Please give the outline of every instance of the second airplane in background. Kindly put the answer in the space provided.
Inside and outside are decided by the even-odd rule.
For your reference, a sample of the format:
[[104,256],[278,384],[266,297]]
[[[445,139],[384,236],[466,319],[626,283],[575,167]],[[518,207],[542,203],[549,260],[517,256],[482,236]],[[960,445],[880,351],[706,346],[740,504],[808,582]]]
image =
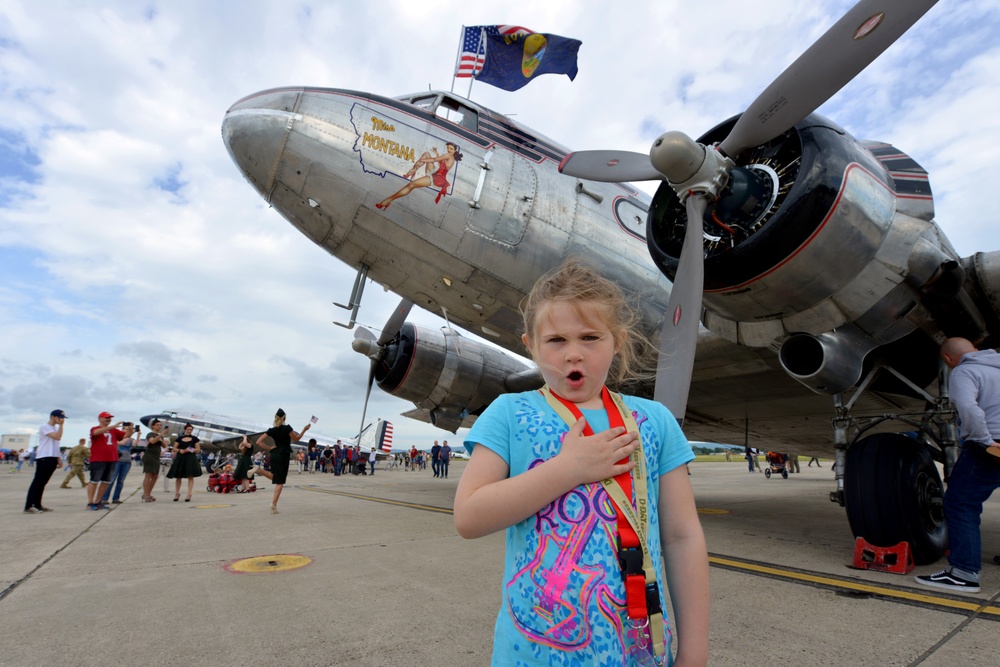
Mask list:
[[[198,411],[166,410],[161,413],[142,417],[139,421],[148,428],[153,419],[158,419],[165,424],[168,431],[175,436],[182,431],[187,423],[194,427],[194,435],[199,438],[203,449],[207,451],[222,451],[228,453],[238,453],[238,446],[244,435],[253,443],[271,427],[260,423],[210,412]],[[325,436],[310,431],[309,438],[314,438],[320,448],[333,447],[339,439],[342,445],[353,446],[358,443],[362,451],[370,452],[373,446],[377,448],[380,456],[387,456],[393,449],[393,426],[390,422],[379,419],[366,427],[359,438]],[[292,445],[293,449],[307,449],[307,439]]]

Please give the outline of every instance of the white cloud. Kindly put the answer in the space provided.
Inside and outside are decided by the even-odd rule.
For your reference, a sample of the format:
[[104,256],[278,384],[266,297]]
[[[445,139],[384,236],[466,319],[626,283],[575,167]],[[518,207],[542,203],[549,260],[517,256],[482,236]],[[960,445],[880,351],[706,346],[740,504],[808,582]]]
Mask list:
[[[330,302],[345,302],[355,274],[296,232],[245,183],[221,144],[220,125],[226,109],[240,97],[271,87],[302,84],[357,89],[392,95],[450,86],[460,24],[513,23],[583,39],[578,80],[552,76],[512,94],[476,83],[471,97],[572,148],[621,148],[645,152],[656,132],[677,128],[696,136],[740,110],[851,3],[847,2],[619,2],[611,12],[604,2],[409,3],[336,1],[313,6],[268,0],[142,4],[119,0],[90,4],[5,0],[0,18],[0,131],[22,138],[39,159],[36,181],[14,183],[19,198],[0,208],[0,387],[0,433],[35,428],[57,404],[71,414],[71,437],[82,435],[103,408],[132,419],[168,407],[197,407],[265,422],[279,404],[297,426],[312,413],[321,416],[320,431],[344,434],[356,428],[369,362],[349,348],[353,333],[332,324],[349,316]],[[982,178],[997,162],[1000,47],[994,44],[1000,23],[996,3],[961,1],[940,4],[876,64],[822,110],[859,137],[886,140],[909,152],[930,171],[941,224],[963,254],[997,247],[983,209]],[[375,391],[368,414],[393,420],[399,442],[434,440],[436,430],[396,416],[412,406]],[[371,286],[359,320],[376,331],[398,299]],[[441,320],[417,311],[411,319],[437,328]]]

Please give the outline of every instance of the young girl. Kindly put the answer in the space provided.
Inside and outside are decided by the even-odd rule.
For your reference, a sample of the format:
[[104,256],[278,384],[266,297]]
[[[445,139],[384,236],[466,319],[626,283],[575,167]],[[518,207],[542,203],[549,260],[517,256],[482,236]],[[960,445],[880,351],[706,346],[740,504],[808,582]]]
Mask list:
[[661,404],[641,398],[612,394],[605,389],[606,381],[620,383],[633,376],[638,360],[636,341],[627,335],[634,318],[618,286],[572,259],[539,280],[525,300],[523,341],[547,383],[543,390],[499,396],[477,420],[464,444],[472,453],[456,492],[454,519],[459,534],[470,539],[506,529],[506,557],[501,608],[495,627],[493,665],[638,665],[671,664],[671,641],[665,593],[669,589],[677,626],[676,666],[707,665],[709,600],[707,551],[685,466],[694,456],[674,417]]
[[253,465],[253,446],[245,434],[238,446],[239,458],[234,474],[234,478],[237,483],[237,492],[242,493],[249,492],[251,484],[250,477],[250,472]]

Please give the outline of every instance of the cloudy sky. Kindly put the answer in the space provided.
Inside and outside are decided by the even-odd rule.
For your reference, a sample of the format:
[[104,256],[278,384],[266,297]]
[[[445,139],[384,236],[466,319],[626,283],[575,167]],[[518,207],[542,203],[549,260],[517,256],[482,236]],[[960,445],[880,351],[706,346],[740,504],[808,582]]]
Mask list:
[[[743,109],[765,85],[854,3],[842,1],[746,0],[601,2],[595,0],[478,2],[430,0],[424,2],[237,0],[110,1],[0,0],[0,366],[0,433],[33,432],[55,406],[69,414],[67,438],[82,437],[104,409],[130,420],[166,408],[198,408],[265,422],[280,405],[297,428],[317,414],[319,433],[343,435],[356,431],[369,362],[349,349],[352,333],[331,323],[347,318],[332,302],[346,302],[355,272],[316,247],[262,201],[231,162],[219,136],[223,114],[234,101],[259,90],[284,85],[330,86],[394,95],[450,86],[461,25],[513,23],[582,40],[577,80],[548,75],[513,94],[476,83],[470,97],[575,149],[615,147],[645,152],[655,136],[670,128],[697,135]],[[1000,159],[1000,5],[993,0],[941,0],[913,29],[821,110],[857,137],[888,141],[910,154],[930,172],[939,222],[961,255],[1000,248],[992,175]],[[398,443],[423,445],[448,434],[397,415],[412,406],[375,390],[368,414],[395,422]],[[370,285],[359,321],[376,331],[398,298]],[[414,312],[411,319],[434,327],[443,323],[433,315]]]

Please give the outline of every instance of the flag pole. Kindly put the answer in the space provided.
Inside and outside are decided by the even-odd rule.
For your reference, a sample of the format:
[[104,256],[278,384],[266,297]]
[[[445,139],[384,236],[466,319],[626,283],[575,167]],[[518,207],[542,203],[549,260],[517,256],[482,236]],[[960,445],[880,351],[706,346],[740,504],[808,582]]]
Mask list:
[[458,69],[460,65],[465,33],[465,27],[463,24],[460,29],[460,38],[457,51],[455,64],[453,68],[453,77],[450,92],[454,94],[454,89],[457,77]]
[[[479,72],[478,59],[476,63],[473,67],[472,75],[470,77],[470,81],[467,93],[466,98],[471,101],[471,89],[474,81]],[[485,58],[485,28],[480,28],[480,39],[477,48],[477,55],[481,49],[482,50]]]

